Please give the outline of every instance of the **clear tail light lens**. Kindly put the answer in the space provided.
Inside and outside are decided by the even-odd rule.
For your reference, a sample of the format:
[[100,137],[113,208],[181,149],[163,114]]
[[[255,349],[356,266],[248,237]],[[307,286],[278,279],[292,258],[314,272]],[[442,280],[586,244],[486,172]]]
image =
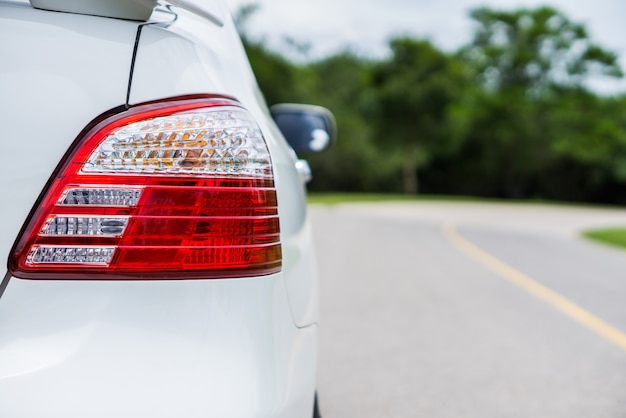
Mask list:
[[38,279],[155,279],[249,277],[274,273],[280,270],[282,260],[276,195],[270,156],[265,140],[251,115],[234,101],[214,98],[182,98],[175,100],[139,105],[100,121],[77,140],[55,172],[17,240],[9,262],[10,271],[16,277]]

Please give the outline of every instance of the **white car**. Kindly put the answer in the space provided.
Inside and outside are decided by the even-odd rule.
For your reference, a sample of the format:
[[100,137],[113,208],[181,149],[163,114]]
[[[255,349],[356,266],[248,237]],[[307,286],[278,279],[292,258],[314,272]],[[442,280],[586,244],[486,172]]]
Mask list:
[[277,106],[269,112],[260,93],[228,10],[223,1],[87,0],[0,0],[0,132],[2,137],[0,247],[8,262],[0,287],[0,418],[173,418],[277,417],[292,418],[318,416],[315,394],[318,323],[318,282],[305,198],[306,164],[296,158],[295,151],[320,151],[333,141],[333,117],[322,108],[294,105]]

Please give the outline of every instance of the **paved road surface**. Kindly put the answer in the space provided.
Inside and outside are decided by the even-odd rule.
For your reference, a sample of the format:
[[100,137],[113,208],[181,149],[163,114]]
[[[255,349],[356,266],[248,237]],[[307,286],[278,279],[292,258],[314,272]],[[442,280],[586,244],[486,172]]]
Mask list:
[[321,271],[322,325],[320,354],[319,395],[324,418],[371,417],[548,417],[626,417],[626,252],[581,240],[576,232],[583,228],[626,224],[626,211],[545,206],[423,202],[313,206],[311,210]]

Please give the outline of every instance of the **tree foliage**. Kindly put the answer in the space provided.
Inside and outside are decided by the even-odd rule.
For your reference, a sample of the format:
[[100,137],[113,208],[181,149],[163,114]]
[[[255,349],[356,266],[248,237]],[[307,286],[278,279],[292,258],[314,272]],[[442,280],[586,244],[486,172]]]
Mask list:
[[450,147],[450,142],[455,139],[450,128],[452,124],[451,109],[453,104],[458,101],[463,92],[465,81],[463,68],[457,60],[434,47],[429,41],[406,38],[398,38],[390,41],[391,57],[373,67],[372,87],[376,101],[374,128],[379,147],[387,150],[394,149],[402,155],[404,193],[415,194],[418,190],[418,169],[426,166],[437,152]]
[[468,180],[461,188],[463,193],[512,198],[545,197],[565,199],[581,199],[578,185],[570,185],[553,178],[547,178],[548,173],[553,176],[566,166],[569,171],[575,170],[585,190],[589,190],[588,156],[574,152],[584,141],[597,142],[597,127],[605,118],[597,111],[605,101],[586,89],[585,82],[592,76],[622,77],[615,55],[593,43],[582,25],[572,22],[561,13],[551,8],[542,7],[531,10],[498,11],[484,8],[474,10],[471,14],[477,25],[473,42],[462,49],[459,55],[473,71],[481,89],[475,92],[474,105],[468,109],[470,123],[465,133],[465,147],[461,152],[471,156],[471,160],[462,161],[466,175],[470,174],[469,165],[480,179],[492,179],[488,182]]
[[[267,49],[261,41],[253,41],[244,36],[244,42],[261,88],[270,104],[281,102],[303,102],[326,106],[336,114],[340,136],[337,146],[324,154],[308,156],[314,173],[311,190],[328,191],[415,192],[419,188],[421,193],[612,202],[626,203],[626,95],[601,96],[589,88],[589,81],[597,77],[617,78],[623,76],[616,55],[592,41],[583,25],[571,21],[560,11],[547,7],[505,11],[479,7],[471,12],[476,27],[472,41],[455,53],[444,52],[428,41],[404,37],[390,40],[388,57],[376,60],[367,59],[346,51],[315,61],[296,64],[281,54]],[[244,22],[255,11],[252,6],[242,14]]]
[[481,84],[486,88],[493,91],[510,88],[521,88],[527,93],[537,95],[545,94],[555,87],[579,87],[583,81],[591,75],[604,75],[621,77],[622,73],[615,54],[600,47],[590,39],[583,25],[570,21],[565,15],[550,7],[542,7],[535,9],[521,9],[513,11],[501,11],[484,8],[472,10],[471,15],[477,25],[472,43],[463,49],[462,55],[477,72]]

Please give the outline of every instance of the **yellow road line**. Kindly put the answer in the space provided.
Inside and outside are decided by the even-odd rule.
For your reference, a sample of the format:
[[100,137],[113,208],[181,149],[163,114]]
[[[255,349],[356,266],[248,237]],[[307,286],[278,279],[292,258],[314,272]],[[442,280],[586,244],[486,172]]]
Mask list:
[[599,318],[558,293],[546,287],[493,256],[461,236],[457,231],[454,223],[445,223],[442,228],[443,235],[455,246],[471,258],[493,271],[506,280],[547,303],[579,323],[626,351],[626,334],[618,329],[608,324]]

